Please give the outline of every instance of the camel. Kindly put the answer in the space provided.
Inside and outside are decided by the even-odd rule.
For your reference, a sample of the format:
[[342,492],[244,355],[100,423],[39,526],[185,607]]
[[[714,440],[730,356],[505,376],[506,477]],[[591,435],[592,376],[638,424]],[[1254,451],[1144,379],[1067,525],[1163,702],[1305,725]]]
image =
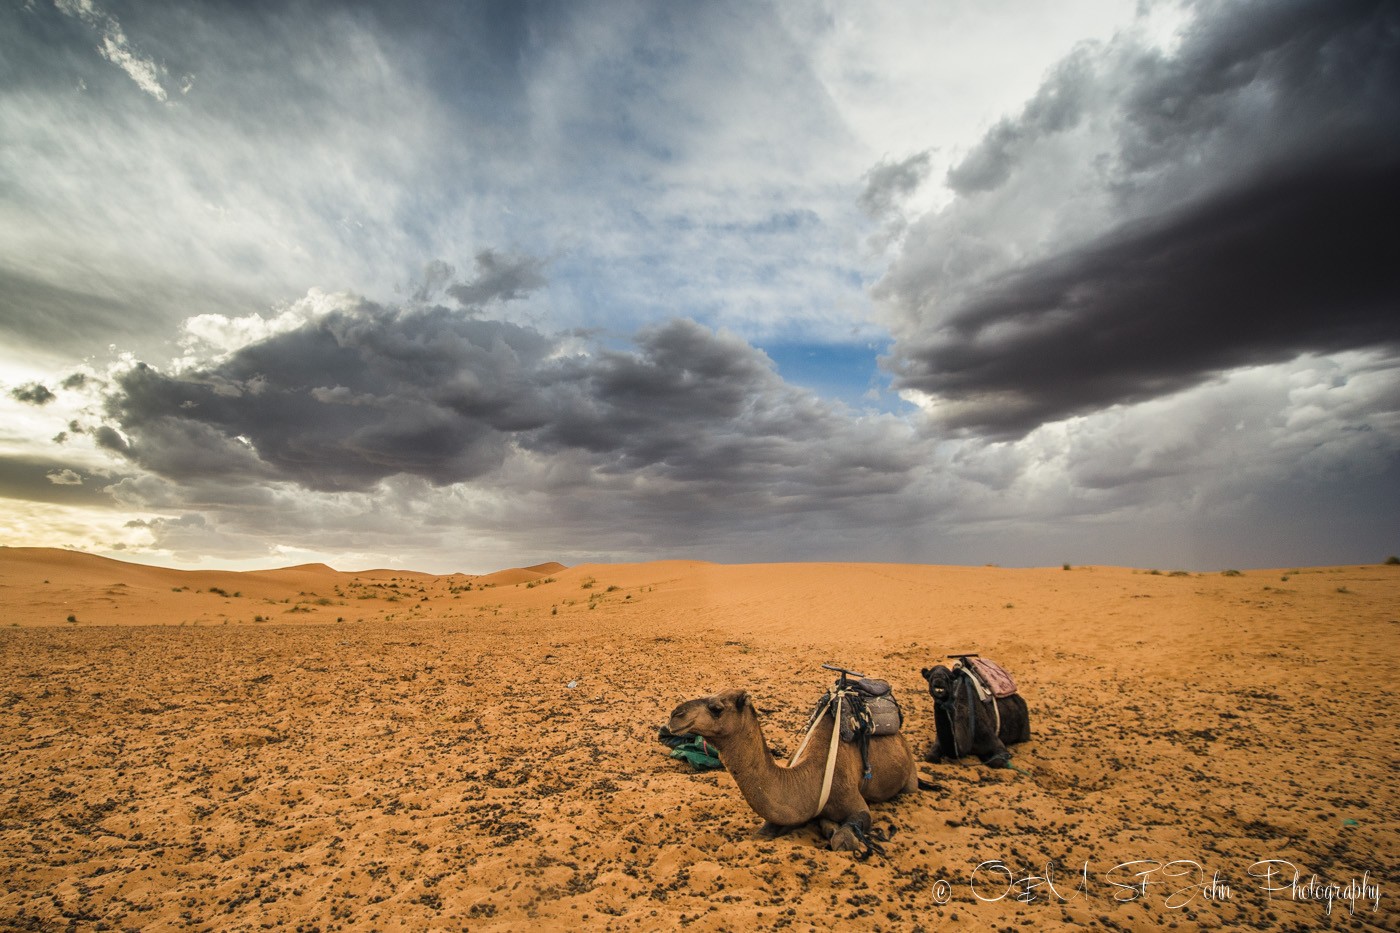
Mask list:
[[826,805],[817,812],[834,718],[824,715],[798,758],[789,768],[774,761],[765,742],[759,716],[746,690],[733,689],[680,704],[672,713],[667,727],[674,733],[697,733],[713,743],[748,804],[765,821],[758,833],[768,839],[817,819],[833,851],[857,851],[868,837],[872,824],[867,802],[882,802],[919,787],[916,765],[910,748],[902,733],[870,738],[868,750],[871,779],[863,780],[860,751],[854,743],[840,741],[832,785]]
[[998,709],[993,710],[990,702],[980,701],[970,684],[970,674],[963,670],[954,671],[943,665],[921,670],[935,705],[936,741],[924,759],[931,763],[956,759],[974,753],[989,767],[997,768],[1009,765],[1012,755],[1006,746],[1030,740],[1028,706],[1019,693],[994,699]]

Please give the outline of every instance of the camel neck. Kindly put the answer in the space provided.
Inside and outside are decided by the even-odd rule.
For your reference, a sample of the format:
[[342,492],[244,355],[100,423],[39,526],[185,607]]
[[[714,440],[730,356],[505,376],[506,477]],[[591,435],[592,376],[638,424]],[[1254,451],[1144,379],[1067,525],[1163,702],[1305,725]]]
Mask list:
[[801,759],[791,768],[778,764],[769,753],[757,714],[745,716],[743,727],[719,747],[724,765],[734,778],[747,802],[761,817],[777,825],[790,826],[804,823],[813,817],[820,792],[825,752],[830,740],[832,720],[825,716],[818,724]]

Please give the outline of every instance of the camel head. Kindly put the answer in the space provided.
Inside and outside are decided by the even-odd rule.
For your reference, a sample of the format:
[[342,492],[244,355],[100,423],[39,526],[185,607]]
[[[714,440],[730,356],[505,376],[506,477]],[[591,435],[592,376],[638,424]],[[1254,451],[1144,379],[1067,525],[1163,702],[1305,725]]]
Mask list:
[[676,734],[697,734],[710,739],[722,739],[738,732],[745,719],[753,717],[756,713],[746,691],[739,689],[733,689],[688,701],[680,705],[672,712],[667,729]]
[[928,684],[929,693],[937,703],[952,698],[955,684],[952,671],[947,666],[939,665],[931,669],[925,668],[921,672]]

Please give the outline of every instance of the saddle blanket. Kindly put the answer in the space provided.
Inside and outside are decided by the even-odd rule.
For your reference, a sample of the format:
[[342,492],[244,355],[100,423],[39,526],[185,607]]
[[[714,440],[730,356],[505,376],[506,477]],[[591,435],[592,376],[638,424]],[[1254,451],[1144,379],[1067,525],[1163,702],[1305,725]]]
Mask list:
[[999,698],[1013,695],[1017,693],[1018,689],[1012,677],[997,663],[983,657],[969,657],[964,659],[972,668],[992,695]]

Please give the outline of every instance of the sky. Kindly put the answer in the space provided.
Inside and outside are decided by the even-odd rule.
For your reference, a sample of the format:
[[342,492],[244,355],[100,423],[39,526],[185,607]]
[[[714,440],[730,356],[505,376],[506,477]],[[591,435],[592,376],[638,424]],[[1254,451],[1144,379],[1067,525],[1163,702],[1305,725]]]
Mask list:
[[879,561],[1012,566],[1107,564],[1190,570],[1380,562],[1400,545],[1400,6],[1354,0],[921,0],[914,2],[205,3],[17,0],[0,6],[0,545],[69,547],[164,566],[247,569],[305,563],[477,573],[549,560]]

